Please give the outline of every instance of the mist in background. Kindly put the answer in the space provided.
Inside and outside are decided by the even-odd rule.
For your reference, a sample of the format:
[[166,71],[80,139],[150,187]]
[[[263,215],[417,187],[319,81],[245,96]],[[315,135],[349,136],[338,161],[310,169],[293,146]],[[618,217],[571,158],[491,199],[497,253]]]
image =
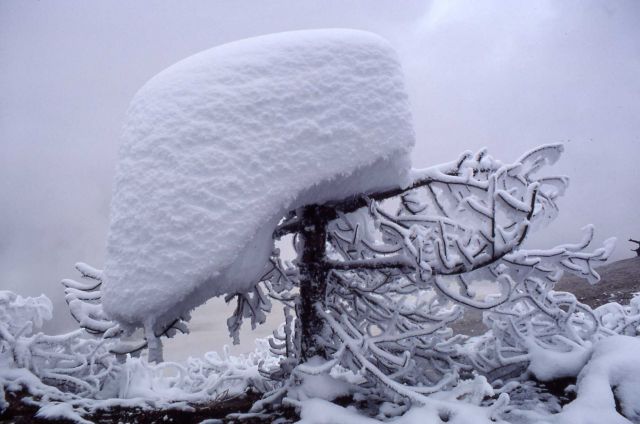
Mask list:
[[[592,222],[597,230],[597,243],[612,235],[619,238],[614,260],[632,256],[627,238],[640,238],[640,25],[640,1],[467,1],[258,1],[48,2],[2,0],[0,6],[0,288],[28,296],[44,293],[54,301],[55,316],[45,329],[53,333],[74,328],[64,303],[61,278],[77,276],[72,264],[80,260],[102,268],[108,227],[109,205],[120,131],[130,98],[146,80],[173,63],[191,54],[226,42],[267,33],[310,28],[343,27],[373,31],[388,39],[398,52],[405,71],[417,136],[413,166],[423,167],[455,159],[462,151],[486,146],[494,156],[509,162],[539,144],[565,142],[566,153],[553,171],[571,176],[571,188],[560,202],[561,214],[554,224],[536,234],[528,244],[541,247],[579,240],[581,227]],[[222,300],[213,300],[193,317],[194,334],[209,327],[210,349],[226,344],[224,322],[230,310],[221,308]]]

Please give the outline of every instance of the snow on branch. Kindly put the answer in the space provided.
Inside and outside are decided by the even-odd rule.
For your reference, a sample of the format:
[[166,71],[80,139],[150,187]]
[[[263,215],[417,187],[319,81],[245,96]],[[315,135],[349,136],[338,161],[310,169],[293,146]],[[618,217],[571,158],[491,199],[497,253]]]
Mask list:
[[150,348],[150,361],[162,362],[162,346],[158,338],[165,336],[171,337],[178,332],[187,333],[186,321],[188,317],[176,319],[159,331],[148,329],[145,333],[145,338],[141,340],[125,340],[126,337],[131,335],[131,330],[125,330],[117,323],[110,320],[105,313],[102,306],[102,296],[101,289],[103,272],[84,263],[78,263],[74,265],[84,281],[80,282],[66,278],[61,282],[65,288],[65,298],[72,316],[79,324],[81,328],[93,335],[102,336],[106,339],[111,339],[108,344],[110,352],[118,355],[133,354],[138,355],[143,348]]
[[44,295],[37,298],[24,298],[8,291],[1,291],[0,296],[0,362],[5,367],[23,368],[29,370],[44,382],[49,382],[68,391],[84,396],[93,395],[99,391],[103,382],[113,371],[113,362],[111,355],[100,340],[87,335],[84,331],[78,330],[64,335],[52,336],[34,332],[41,326],[44,320],[51,318],[52,310],[51,302]]

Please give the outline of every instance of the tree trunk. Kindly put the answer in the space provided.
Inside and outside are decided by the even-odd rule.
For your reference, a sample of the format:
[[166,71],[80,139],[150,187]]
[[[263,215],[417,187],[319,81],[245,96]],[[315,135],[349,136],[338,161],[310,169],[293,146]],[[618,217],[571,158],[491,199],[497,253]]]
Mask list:
[[300,281],[300,295],[297,307],[298,329],[300,335],[301,351],[301,359],[304,361],[315,356],[327,357],[323,346],[317,338],[325,333],[324,322],[318,315],[314,307],[317,302],[324,303],[327,281],[328,269],[325,263],[325,259],[327,232],[327,224],[332,212],[330,208],[313,205],[304,208],[302,218],[303,222],[302,229],[299,233],[300,241],[302,245],[302,253],[299,259]]

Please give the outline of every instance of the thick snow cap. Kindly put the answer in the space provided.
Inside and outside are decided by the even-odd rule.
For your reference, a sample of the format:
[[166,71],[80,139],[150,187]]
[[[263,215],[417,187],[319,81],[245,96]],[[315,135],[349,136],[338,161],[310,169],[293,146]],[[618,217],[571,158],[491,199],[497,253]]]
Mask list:
[[131,326],[154,325],[157,329],[214,296],[249,290],[261,276],[273,247],[272,231],[287,211],[302,205],[342,198],[348,195],[406,184],[414,135],[401,69],[392,47],[378,36],[362,31],[332,29],[282,33],[239,41],[206,50],[173,65],[148,81],[133,98],[126,121],[115,178],[103,289],[103,307],[112,319]]

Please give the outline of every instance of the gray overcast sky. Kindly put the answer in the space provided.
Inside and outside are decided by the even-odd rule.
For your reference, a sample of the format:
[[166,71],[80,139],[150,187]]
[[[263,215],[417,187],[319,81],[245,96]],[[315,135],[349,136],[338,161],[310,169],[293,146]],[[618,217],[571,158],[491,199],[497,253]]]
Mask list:
[[572,186],[561,204],[561,215],[553,226],[543,230],[531,242],[542,247],[577,239],[584,224],[595,223],[599,241],[611,235],[620,237],[615,259],[631,256],[626,238],[640,236],[639,208],[640,118],[640,1],[440,1],[188,1],[110,2],[2,0],[0,8],[0,287],[31,296],[43,292],[53,299],[58,311],[50,329],[70,328],[59,279],[76,276],[72,265],[80,259],[98,267],[103,265],[110,193],[120,129],[130,98],[145,81],[164,68],[193,53],[229,41],[272,32],[309,28],[342,27],[370,30],[388,38],[398,51],[404,66],[418,140],[413,162],[418,168],[455,158],[462,151],[487,146],[498,159],[513,160],[526,150],[542,143],[566,142],[567,150],[556,171],[572,176]]

